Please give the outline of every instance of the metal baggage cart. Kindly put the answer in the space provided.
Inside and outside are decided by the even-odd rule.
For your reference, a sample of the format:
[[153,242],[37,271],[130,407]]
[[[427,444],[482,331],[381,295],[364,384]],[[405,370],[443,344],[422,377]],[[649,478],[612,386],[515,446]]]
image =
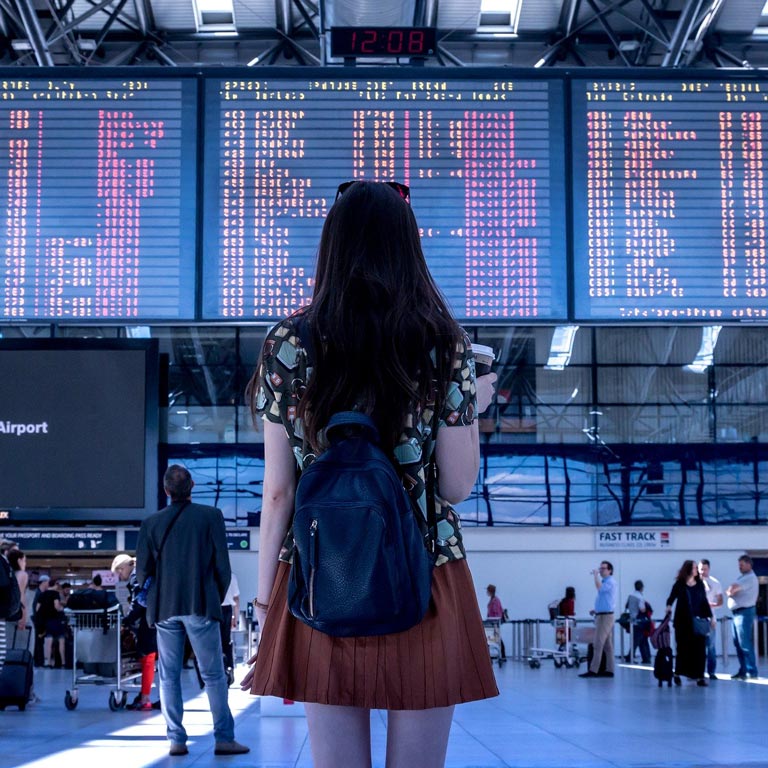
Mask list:
[[500,668],[506,661],[502,653],[501,634],[500,628],[501,620],[498,618],[488,618],[483,621],[487,643],[491,660],[497,661]]
[[595,626],[593,620],[582,620],[575,623],[572,638],[572,653],[575,658],[578,659],[577,664],[587,661],[589,646],[594,643],[595,633]]
[[555,648],[534,647],[530,649],[530,655],[528,659],[529,666],[534,669],[540,668],[542,660],[552,659],[555,668],[567,667],[578,667],[583,659],[579,652],[578,643],[579,628],[575,620],[571,617],[556,616],[552,621],[555,638]]
[[[79,685],[108,685],[112,687],[109,694],[108,703],[110,710],[116,711],[125,707],[129,690],[139,690],[136,680],[142,676],[138,658],[134,652],[123,652],[121,644],[123,633],[121,605],[117,604],[106,609],[84,610],[64,610],[73,633],[73,653],[72,686],[65,694],[65,705],[68,710],[73,710],[77,707],[79,698]],[[105,675],[86,672],[90,664],[109,666],[114,673]],[[78,662],[83,663],[83,670],[78,670]]]

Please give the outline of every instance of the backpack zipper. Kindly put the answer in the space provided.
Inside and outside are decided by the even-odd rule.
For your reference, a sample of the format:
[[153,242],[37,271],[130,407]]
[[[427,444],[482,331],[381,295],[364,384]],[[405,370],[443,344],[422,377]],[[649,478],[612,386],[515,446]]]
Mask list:
[[310,524],[309,541],[309,559],[310,571],[308,592],[309,602],[309,611],[310,617],[314,618],[314,585],[316,569],[316,557],[317,533],[318,519],[312,519]]

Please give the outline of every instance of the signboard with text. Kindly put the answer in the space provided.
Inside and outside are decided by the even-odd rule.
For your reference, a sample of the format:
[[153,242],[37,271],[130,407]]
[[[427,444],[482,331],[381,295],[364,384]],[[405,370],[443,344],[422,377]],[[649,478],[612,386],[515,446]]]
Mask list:
[[[227,538],[227,545],[229,550],[246,551],[250,549],[250,530],[227,530],[226,534]],[[128,552],[135,552],[137,546],[139,530],[125,530],[124,549]]]
[[595,531],[595,546],[597,550],[666,550],[672,548],[671,531],[667,529],[652,529],[634,528],[630,529],[604,529]]
[[115,551],[117,544],[117,535],[115,530],[55,530],[51,531],[31,530],[16,531],[18,530],[4,532],[4,535],[18,544],[19,548],[24,551],[64,551],[68,552],[105,551]]

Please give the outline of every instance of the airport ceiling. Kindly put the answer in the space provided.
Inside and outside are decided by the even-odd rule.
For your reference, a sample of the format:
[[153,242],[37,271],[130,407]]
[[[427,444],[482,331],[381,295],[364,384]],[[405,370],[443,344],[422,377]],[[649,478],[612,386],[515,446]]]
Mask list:
[[0,0],[0,65],[17,67],[60,66],[309,66],[343,66],[344,59],[331,56],[328,31],[333,27],[436,27],[438,44],[433,56],[413,62],[406,58],[357,58],[357,65],[421,64],[432,67],[633,67],[757,69],[768,66],[768,16],[763,15],[766,0]]

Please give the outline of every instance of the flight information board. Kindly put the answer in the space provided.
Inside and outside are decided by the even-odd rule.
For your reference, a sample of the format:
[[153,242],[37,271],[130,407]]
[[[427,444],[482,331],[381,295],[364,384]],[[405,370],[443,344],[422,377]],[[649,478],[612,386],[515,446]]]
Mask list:
[[458,318],[468,320],[566,319],[567,313],[565,215],[563,83],[541,79],[477,80],[431,77],[422,70],[414,78],[322,77],[207,80],[205,93],[206,113],[203,279],[203,317],[267,319],[279,318],[310,301],[317,246],[323,222],[340,182],[357,179],[403,182],[411,187],[411,203],[422,233],[422,247],[433,275]]
[[197,84],[193,78],[51,79],[19,76],[0,79],[0,179],[6,188],[0,264],[0,322],[42,318],[69,320],[194,318],[195,277],[196,103]]
[[573,82],[573,155],[575,319],[736,321],[768,319],[768,293],[766,215],[766,130],[768,126],[768,84],[749,80],[577,80]]

